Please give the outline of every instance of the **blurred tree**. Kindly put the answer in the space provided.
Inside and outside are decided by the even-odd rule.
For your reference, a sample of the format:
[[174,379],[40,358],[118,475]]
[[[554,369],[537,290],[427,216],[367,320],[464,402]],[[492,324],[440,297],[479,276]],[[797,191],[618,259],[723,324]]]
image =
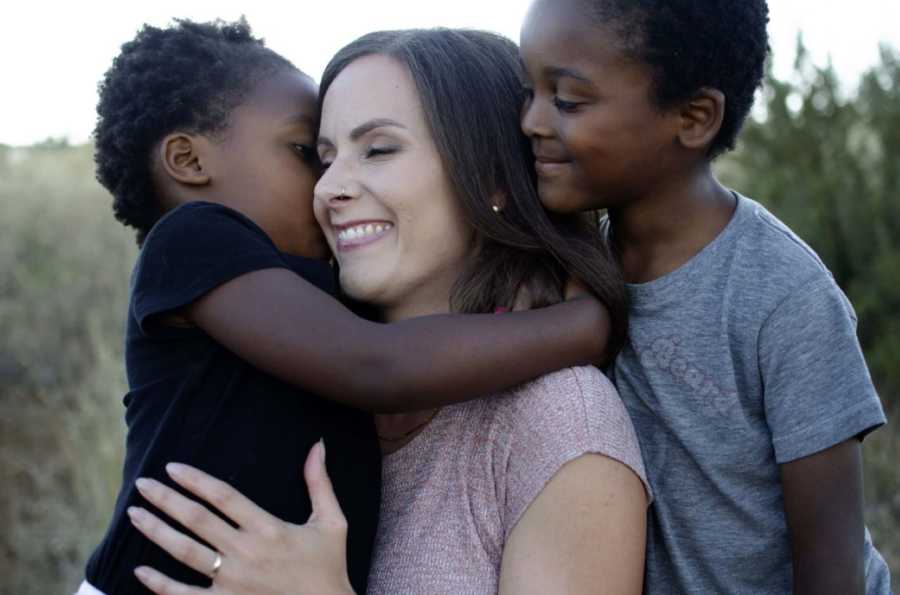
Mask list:
[[[900,51],[882,46],[879,63],[864,75],[855,89],[848,89],[846,81],[839,81],[832,66],[815,67],[799,38],[793,78],[789,81],[778,80],[769,71],[764,91],[751,120],[746,124],[737,150],[716,165],[725,183],[764,203],[818,252],[850,299],[859,317],[858,331],[870,370],[889,415],[900,412]],[[876,546],[887,559],[897,584],[900,567],[900,433],[892,424],[867,438],[863,452],[866,495],[866,518]]]
[[765,90],[754,117],[745,126],[738,150],[721,163],[723,179],[743,192],[765,203],[819,253],[851,300],[859,317],[859,333],[871,370],[886,406],[900,406],[900,205],[900,51],[882,46],[880,63],[865,74],[852,95],[838,79],[832,66],[815,67],[799,38],[793,81],[778,81],[769,72]]

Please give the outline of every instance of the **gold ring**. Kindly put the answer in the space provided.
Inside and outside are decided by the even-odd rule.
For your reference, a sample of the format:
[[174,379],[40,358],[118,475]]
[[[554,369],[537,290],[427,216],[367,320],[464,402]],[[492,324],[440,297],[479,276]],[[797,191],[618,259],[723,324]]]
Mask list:
[[221,555],[217,553],[214,561],[213,566],[209,574],[210,578],[214,579],[218,573],[222,565],[223,561]]

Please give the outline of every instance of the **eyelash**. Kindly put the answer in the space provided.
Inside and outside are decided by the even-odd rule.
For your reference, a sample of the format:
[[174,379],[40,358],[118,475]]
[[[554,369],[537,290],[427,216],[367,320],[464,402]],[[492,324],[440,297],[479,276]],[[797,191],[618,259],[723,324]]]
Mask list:
[[397,152],[397,147],[370,147],[366,152],[366,158],[371,158],[385,155],[389,155]]
[[567,113],[573,113],[577,111],[581,104],[579,103],[566,101],[561,99],[558,97],[554,97],[553,102],[555,106],[560,112]]
[[[577,112],[582,103],[564,101],[557,96],[553,98],[553,104],[560,112],[567,113],[573,113]],[[523,86],[522,91],[524,96],[524,100],[526,104],[530,103],[534,98],[534,88]]]
[[316,149],[311,146],[302,144],[298,144],[294,143],[293,147],[295,151],[301,159],[308,163],[314,163],[318,162],[318,155]]
[[[368,158],[372,158],[380,156],[389,155],[397,152],[399,150],[395,147],[387,147],[383,148],[377,147],[372,147],[367,150],[365,157]],[[321,161],[319,165],[323,172],[329,168],[331,164],[330,162]]]

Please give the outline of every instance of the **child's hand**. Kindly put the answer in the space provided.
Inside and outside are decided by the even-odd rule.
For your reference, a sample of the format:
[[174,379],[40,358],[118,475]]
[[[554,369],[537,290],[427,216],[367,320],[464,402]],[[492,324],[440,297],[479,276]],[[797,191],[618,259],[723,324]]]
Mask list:
[[[604,304],[600,302],[587,286],[580,280],[574,277],[569,277],[566,284],[564,292],[564,300],[569,301],[583,299],[589,300],[597,307],[600,318],[600,324],[597,328],[597,334],[598,338],[607,336],[611,325],[611,320],[609,311]],[[606,341],[605,339],[596,344],[599,350],[598,356],[592,363],[601,369],[609,364],[609,353],[607,349]],[[605,329],[606,335],[601,329]]]
[[213,579],[212,587],[205,590],[178,583],[150,568],[142,567],[135,570],[137,577],[149,590],[161,595],[176,595],[205,592],[224,595],[270,595],[289,593],[317,595],[331,594],[352,595],[346,567],[346,545],[347,523],[334,494],[325,466],[325,451],[322,443],[317,443],[310,451],[304,467],[304,476],[310,495],[313,511],[306,525],[296,525],[284,522],[261,509],[230,486],[196,469],[182,465],[169,465],[166,469],[174,481],[198,497],[214,506],[240,527],[235,529],[201,505],[156,481],[139,479],[138,488],[146,499],[214,547],[215,551],[180,533],[146,510],[134,507],[128,510],[133,524],[148,538],[183,563]]

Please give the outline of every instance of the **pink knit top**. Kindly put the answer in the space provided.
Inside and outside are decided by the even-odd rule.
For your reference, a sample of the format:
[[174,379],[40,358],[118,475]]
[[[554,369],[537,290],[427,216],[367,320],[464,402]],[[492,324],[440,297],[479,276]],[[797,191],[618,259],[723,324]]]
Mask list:
[[606,377],[594,367],[564,369],[506,393],[444,408],[412,442],[383,459],[382,505],[368,593],[375,595],[420,594],[476,594],[497,592],[504,544],[521,516],[551,478],[566,463],[586,453],[597,453],[616,459],[633,469],[650,493],[634,429],[616,390]]

